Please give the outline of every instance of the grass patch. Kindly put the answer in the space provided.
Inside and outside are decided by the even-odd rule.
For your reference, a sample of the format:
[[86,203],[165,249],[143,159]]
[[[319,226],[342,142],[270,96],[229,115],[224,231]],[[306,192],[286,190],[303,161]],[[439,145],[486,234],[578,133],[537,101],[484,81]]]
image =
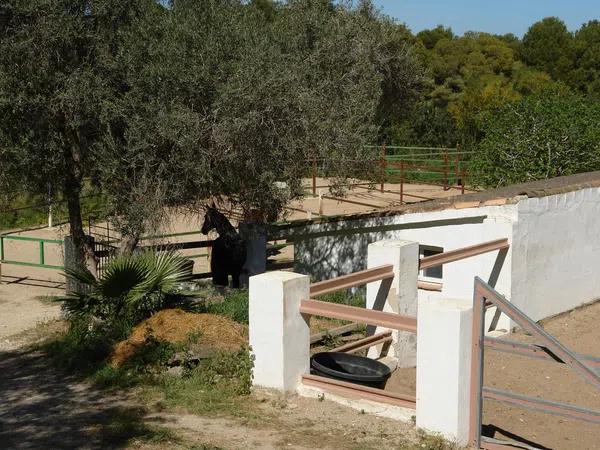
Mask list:
[[181,407],[192,413],[228,415],[238,417],[248,417],[251,412],[250,403],[246,401],[251,389],[253,360],[247,347],[237,352],[219,352],[196,367],[185,371],[181,378],[164,375],[157,379],[153,386],[148,386],[154,394],[158,394],[162,399],[162,405],[168,408]]
[[[31,195],[23,193],[6,198],[7,197],[0,197],[0,230],[28,228],[29,227],[47,224],[48,218],[48,209],[46,196],[42,195]],[[106,208],[106,199],[89,182],[85,182],[83,188],[81,199],[82,217],[87,217],[90,215],[103,215],[103,212]],[[59,194],[53,203],[53,218],[55,223],[59,223],[68,222],[68,212],[66,203],[63,197]]]
[[67,331],[38,346],[49,356],[58,368],[88,381],[101,388],[114,389],[127,389],[136,388],[142,397],[158,399],[163,408],[183,408],[193,413],[216,413],[227,415],[248,417],[250,413],[249,404],[246,400],[251,388],[253,360],[249,348],[245,347],[236,352],[218,351],[210,357],[202,359],[197,365],[182,364],[181,377],[167,374],[167,363],[176,352],[184,353],[194,346],[201,336],[196,332],[190,334],[184,343],[174,344],[168,342],[150,339],[141,346],[136,351],[122,366],[117,368],[107,364],[108,357],[115,343],[127,335],[130,328],[125,325],[118,331],[108,333],[104,330],[91,330],[74,321]]
[[364,289],[360,289],[355,293],[351,293],[347,290],[340,291],[328,294],[322,295],[317,297],[318,300],[323,301],[334,303],[341,304],[358,307],[366,308],[366,298],[365,294]]
[[248,290],[234,290],[228,293],[222,302],[215,302],[207,304],[204,312],[225,316],[239,323],[248,325],[249,319],[249,297]]

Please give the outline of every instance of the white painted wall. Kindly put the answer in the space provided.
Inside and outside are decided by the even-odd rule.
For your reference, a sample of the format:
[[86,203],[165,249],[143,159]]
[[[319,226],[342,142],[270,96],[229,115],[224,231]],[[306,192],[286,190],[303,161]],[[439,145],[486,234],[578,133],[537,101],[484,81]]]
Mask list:
[[[295,272],[310,274],[313,281],[327,279],[366,268],[368,244],[382,239],[397,240],[409,240],[450,250],[476,244],[494,239],[507,237],[511,245],[503,260],[498,258],[499,252],[493,252],[445,265],[443,271],[443,289],[441,293],[419,291],[419,298],[451,297],[456,298],[472,298],[473,278],[479,276],[536,320],[560,313],[600,298],[600,276],[596,276],[596,268],[600,267],[600,188],[588,188],[556,195],[538,198],[517,198],[513,204],[461,209],[453,209],[317,224],[289,230],[287,236],[295,245]],[[503,316],[496,325],[496,329],[508,329],[512,324]],[[492,309],[488,315],[488,324],[494,313]]]
[[[451,250],[499,238],[512,238],[512,224],[516,220],[517,204],[437,211],[314,225],[293,231],[289,238],[295,241],[295,272],[310,274],[313,281],[331,278],[366,268],[367,248],[370,243],[381,240],[407,240]],[[502,258],[498,259],[499,251],[486,254],[445,265],[443,269],[443,290],[439,293],[419,290],[419,299],[441,297],[472,298],[474,277],[479,276],[509,298],[511,293],[511,249]],[[509,323],[506,317],[502,316],[496,325],[495,329],[509,329]],[[488,313],[488,323],[492,322],[493,310]]]
[[295,391],[300,383],[302,375],[309,372],[310,331],[308,321],[300,314],[300,301],[309,298],[309,276],[289,272],[275,271],[250,277],[249,282],[249,342],[255,358],[253,372],[253,385],[287,391]]
[[[366,293],[366,308],[410,316],[416,316],[418,295],[417,288],[419,253],[419,244],[413,241],[391,240],[382,240],[368,245],[368,269],[390,264],[393,266],[394,278],[390,279],[368,283]],[[392,330],[382,327],[374,327],[368,326],[367,331],[369,335],[388,330],[392,331],[393,343],[388,353],[389,357],[394,358],[393,365],[399,367],[414,367],[416,363],[416,337],[414,333],[404,331]],[[382,345],[369,348],[368,356],[375,359],[381,355]]]
[[600,277],[598,273],[600,269],[600,188],[589,188],[581,190],[547,197],[527,199],[518,203],[518,219],[514,225],[511,277],[512,281],[511,302],[523,310],[534,320],[539,320],[571,309],[600,298]]

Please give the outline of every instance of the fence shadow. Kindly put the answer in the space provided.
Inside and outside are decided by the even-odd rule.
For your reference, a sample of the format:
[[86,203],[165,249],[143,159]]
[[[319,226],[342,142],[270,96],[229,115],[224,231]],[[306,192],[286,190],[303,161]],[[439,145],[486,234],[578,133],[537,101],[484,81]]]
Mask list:
[[6,285],[15,284],[37,287],[42,287],[46,288],[59,290],[63,291],[66,285],[64,281],[47,280],[34,278],[27,276],[21,276],[1,275],[0,282]]
[[528,446],[540,450],[552,450],[551,448],[547,447],[518,435],[510,432],[504,429],[492,424],[482,425],[482,435],[492,438],[497,438],[498,433],[499,434],[504,437],[508,438],[518,444],[524,444],[524,446]]

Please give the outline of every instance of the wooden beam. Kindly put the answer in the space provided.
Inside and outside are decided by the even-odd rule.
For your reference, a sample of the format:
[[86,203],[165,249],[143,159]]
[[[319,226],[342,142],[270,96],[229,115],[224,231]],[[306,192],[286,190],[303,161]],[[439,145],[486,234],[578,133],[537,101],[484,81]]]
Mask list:
[[310,336],[310,344],[314,344],[322,340],[325,336],[330,336],[334,337],[357,330],[361,324],[355,323],[350,324],[344,325],[342,326],[314,334]]
[[376,345],[388,342],[392,342],[392,332],[389,330],[384,332],[379,333],[357,340],[357,341],[348,343],[330,350],[332,352],[339,352],[354,353],[358,351],[366,349]]

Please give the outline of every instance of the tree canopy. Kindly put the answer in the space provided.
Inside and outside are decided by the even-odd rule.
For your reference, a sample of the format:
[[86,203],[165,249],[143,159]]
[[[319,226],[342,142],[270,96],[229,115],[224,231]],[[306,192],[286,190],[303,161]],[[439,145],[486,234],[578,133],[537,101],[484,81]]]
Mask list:
[[[533,24],[523,38],[470,31],[459,37],[443,25],[414,34],[403,24],[380,13],[369,0],[352,3],[327,0],[201,0],[158,1],[154,0],[6,0],[0,7],[0,190],[20,189],[38,196],[57,191],[67,200],[71,229],[82,261],[90,251],[82,229],[80,197],[84,184],[103,192],[111,218],[133,246],[141,233],[162,219],[165,208],[195,205],[213,196],[225,196],[239,206],[246,216],[268,221],[280,215],[287,201],[302,195],[301,180],[311,159],[328,159],[327,171],[341,187],[346,176],[367,176],[374,156],[364,144],[375,143],[446,146],[458,144],[475,153],[480,168],[500,157],[499,136],[517,114],[527,115],[521,123],[546,123],[552,113],[558,121],[570,121],[579,110],[578,129],[588,134],[597,127],[594,105],[600,101],[600,22],[593,20],[571,33],[559,18],[550,17]],[[556,157],[544,162],[546,170],[514,170],[516,174],[476,180],[484,186],[597,168],[597,160],[591,153],[584,164],[559,165]],[[569,123],[552,122],[558,131]]]
[[303,195],[300,182],[311,159],[327,156],[329,173],[339,180],[370,165],[365,144],[375,141],[389,116],[399,116],[416,101],[424,75],[406,28],[379,14],[367,0],[354,6],[326,1],[298,0],[280,3],[233,0],[178,0],[167,6],[152,0],[121,1],[11,0],[3,5],[0,51],[5,57],[0,62],[0,111],[4,120],[0,125],[1,183],[43,194],[50,182],[69,199],[70,225],[83,261],[86,252],[79,202],[83,181],[88,179],[105,194],[113,217],[123,234],[136,237],[169,206],[189,205],[212,196],[226,196],[248,214],[270,220],[278,216],[289,199]]
[[526,97],[517,102],[507,104],[501,107],[497,113],[487,119],[485,135],[479,144],[474,163],[477,177],[485,186],[497,186],[520,182],[542,179],[588,171],[597,170],[600,166],[600,103],[592,101],[576,94],[545,94]]

